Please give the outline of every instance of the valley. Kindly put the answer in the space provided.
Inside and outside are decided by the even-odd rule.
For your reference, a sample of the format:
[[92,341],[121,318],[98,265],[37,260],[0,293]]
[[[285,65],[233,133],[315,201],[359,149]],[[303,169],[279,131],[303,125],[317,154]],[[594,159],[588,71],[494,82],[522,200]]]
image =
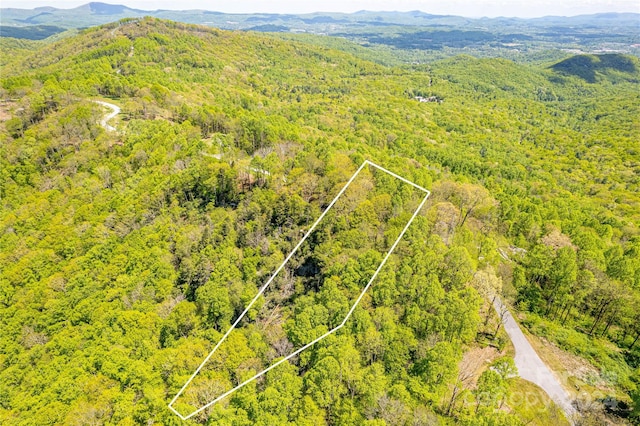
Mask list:
[[[0,219],[0,424],[183,424],[166,406],[365,159],[380,165],[432,192],[343,328],[188,420],[187,424],[277,425],[413,425],[636,424],[640,418],[640,118],[640,62],[634,49],[603,53],[601,43],[572,54],[573,42],[560,41],[548,52],[540,46],[505,58],[493,35],[471,49],[447,39],[423,52],[414,44],[442,36],[424,28],[421,20],[446,18],[385,14],[374,35],[345,24],[346,37],[230,30],[149,17],[102,14],[98,23],[49,40],[1,39]],[[418,204],[414,195],[394,179],[366,170],[326,226],[313,236],[273,291],[257,301],[218,357],[207,366],[180,402],[182,408],[195,410],[340,323],[357,289],[362,289]],[[516,320],[530,343],[570,398],[555,398],[514,374],[522,352],[510,342]],[[48,25],[59,13],[48,9],[39,16],[15,13],[12,18]],[[285,18],[265,16],[249,22],[279,26]],[[513,316],[491,303],[498,293]],[[308,25],[327,25],[327,19],[313,15]],[[605,35],[618,44],[617,31]]]

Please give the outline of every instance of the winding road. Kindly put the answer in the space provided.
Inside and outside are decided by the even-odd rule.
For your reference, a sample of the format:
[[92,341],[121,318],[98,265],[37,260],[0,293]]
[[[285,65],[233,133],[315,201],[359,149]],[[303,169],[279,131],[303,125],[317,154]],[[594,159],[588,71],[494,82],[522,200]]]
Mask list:
[[[503,312],[502,321],[505,329],[515,348],[515,356],[514,360],[520,377],[537,385],[545,391],[549,396],[565,413],[570,422],[576,411],[572,404],[571,398],[547,366],[540,358],[527,339],[509,311],[499,297],[495,297],[493,305],[498,314]],[[107,123],[121,112],[121,108],[116,105],[107,102],[95,100],[94,102],[111,110],[111,112],[104,115],[99,124],[108,131],[116,131],[116,128]]]
[[105,115],[100,122],[100,124],[105,130],[110,131],[116,131],[116,128],[108,124],[108,122],[119,114],[121,110],[121,108],[114,104],[102,101],[94,100],[92,101],[100,105],[108,108],[112,110],[112,112]]
[[570,424],[576,411],[572,404],[572,400],[567,392],[562,386],[547,366],[540,358],[523,333],[511,314],[503,303],[499,296],[494,299],[494,307],[498,314],[505,312],[502,319],[505,330],[514,345],[516,354],[514,360],[520,377],[537,385],[545,391],[549,396],[565,413]]

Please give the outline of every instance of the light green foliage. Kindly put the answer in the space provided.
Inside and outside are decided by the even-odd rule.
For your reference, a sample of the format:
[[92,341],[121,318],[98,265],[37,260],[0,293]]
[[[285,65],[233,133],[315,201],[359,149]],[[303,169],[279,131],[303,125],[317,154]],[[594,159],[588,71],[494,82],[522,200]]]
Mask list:
[[475,414],[478,414],[482,410],[491,410],[497,407],[501,399],[505,397],[506,393],[506,385],[502,376],[498,372],[491,369],[486,369],[480,376],[478,380],[477,387],[474,391],[475,400],[476,400]]
[[[113,23],[18,55],[2,71],[2,97],[11,116],[0,129],[0,424],[178,424],[166,405],[362,161],[368,158],[435,191],[343,329],[210,409],[190,423],[229,424],[433,424],[451,416],[466,424],[517,424],[516,417],[495,409],[499,403],[485,394],[502,395],[513,365],[505,360],[483,374],[477,394],[477,414],[445,408],[463,351],[475,342],[482,320],[479,311],[489,290],[514,288],[519,306],[547,317],[543,323],[530,316],[529,327],[615,373],[617,389],[624,394],[636,391],[628,364],[638,359],[639,240],[637,71],[598,74],[595,84],[550,68],[517,65],[508,61],[456,57],[422,69],[385,67],[325,48],[150,19]],[[290,351],[337,326],[418,204],[408,184],[366,170],[307,248],[273,292],[265,294],[231,337],[220,361],[208,366],[177,407],[181,412],[197,408]],[[123,108],[115,133],[100,128],[101,108],[88,100],[106,96]],[[594,347],[588,339],[609,339],[628,352],[624,355],[608,343]],[[442,103],[418,103],[416,94],[444,99]]]
[[517,375],[518,371],[513,358],[506,356],[500,358],[496,360],[492,363],[492,368],[501,376],[503,380],[505,380],[513,376]]

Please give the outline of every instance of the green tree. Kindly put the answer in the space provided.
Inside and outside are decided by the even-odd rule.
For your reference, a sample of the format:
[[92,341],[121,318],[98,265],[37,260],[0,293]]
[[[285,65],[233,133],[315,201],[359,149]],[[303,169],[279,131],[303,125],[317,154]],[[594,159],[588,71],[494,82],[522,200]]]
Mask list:
[[504,382],[504,378],[497,372],[491,369],[486,369],[480,376],[478,380],[477,387],[473,392],[476,400],[475,409],[475,413],[477,416],[481,409],[493,409],[497,407],[499,403],[504,397],[506,393],[506,386]]

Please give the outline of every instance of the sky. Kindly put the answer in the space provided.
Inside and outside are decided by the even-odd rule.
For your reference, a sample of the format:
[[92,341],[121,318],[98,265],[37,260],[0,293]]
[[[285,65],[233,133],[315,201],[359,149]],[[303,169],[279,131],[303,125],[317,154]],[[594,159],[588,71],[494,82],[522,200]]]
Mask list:
[[[640,13],[640,0],[321,0],[213,0],[207,1],[195,0],[101,0],[105,3],[123,4],[129,7],[146,10],[167,9],[185,10],[190,9],[203,9],[231,13],[307,13],[319,11],[326,12],[354,12],[360,10],[385,11],[403,11],[418,10],[434,14],[449,14],[469,17],[496,16],[538,17],[551,15],[566,16],[606,12],[633,12]],[[33,8],[41,6],[51,6],[64,9],[73,8],[89,2],[91,0],[0,0],[0,7]]]

